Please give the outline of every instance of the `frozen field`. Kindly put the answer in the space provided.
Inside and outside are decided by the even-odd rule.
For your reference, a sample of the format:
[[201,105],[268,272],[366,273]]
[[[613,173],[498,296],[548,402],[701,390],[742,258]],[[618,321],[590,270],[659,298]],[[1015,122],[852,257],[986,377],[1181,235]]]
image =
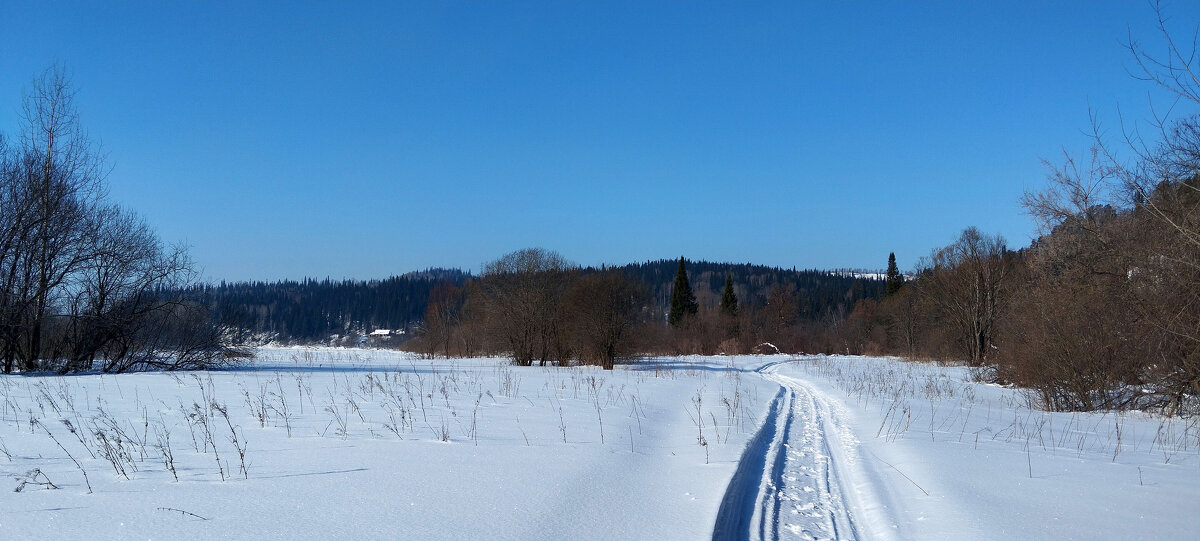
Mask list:
[[[500,359],[425,360],[387,351],[266,349],[249,369],[225,372],[51,377],[3,377],[0,381],[4,483],[0,515],[0,538],[200,539],[221,537],[291,539],[419,538],[466,539],[693,539],[709,537],[722,493],[766,400],[774,393],[772,386],[750,375],[669,361],[607,372],[591,368],[517,368]],[[35,468],[59,489],[28,482],[20,493],[11,492]]]
[[1194,420],[1164,420],[1141,414],[1046,414],[1029,408],[1019,391],[971,383],[965,369],[854,357],[688,357],[656,360],[616,369],[512,367],[503,359],[426,360],[395,352],[330,349],[265,349],[243,369],[202,373],[59,376],[0,376],[0,502],[0,539],[252,539],[409,538],[436,539],[681,539],[842,539],[1187,538],[1200,528],[1200,433]]
[[766,376],[799,393],[824,399],[825,432],[832,432],[834,464],[860,534],[869,539],[1192,539],[1200,529],[1200,426],[1197,419],[1167,419],[1139,413],[1047,413],[1030,407],[1024,391],[972,383],[968,369],[863,357],[811,357],[765,370]]

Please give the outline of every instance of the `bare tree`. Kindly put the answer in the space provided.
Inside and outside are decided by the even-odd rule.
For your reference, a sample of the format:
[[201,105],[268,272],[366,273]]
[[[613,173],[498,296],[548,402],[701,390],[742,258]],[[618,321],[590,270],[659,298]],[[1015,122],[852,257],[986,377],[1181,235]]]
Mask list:
[[543,366],[549,361],[564,361],[567,355],[558,324],[559,303],[575,267],[558,253],[540,248],[531,248],[513,252],[485,265],[480,286],[485,299],[484,308],[487,327],[498,340],[506,344],[516,365],[528,366],[538,359]]
[[64,371],[91,369],[96,358],[103,357],[105,371],[124,370],[140,366],[173,367],[203,357],[210,361],[218,357],[219,349],[212,347],[216,327],[183,299],[181,291],[193,283],[196,276],[186,250],[180,246],[165,248],[141,218],[105,202],[103,157],[82,128],[74,104],[74,92],[62,68],[54,67],[37,76],[23,102],[23,127],[18,146],[0,138],[0,346],[5,372],[50,369]]
[[464,303],[465,290],[448,281],[444,280],[437,284],[431,289],[422,327],[424,339],[428,341],[428,351],[431,356],[440,348],[447,359],[451,354],[451,346],[456,329],[459,324]]
[[32,304],[22,369],[35,369],[42,350],[42,338],[48,312],[58,299],[55,294],[71,274],[87,261],[89,255],[85,249],[92,231],[95,210],[102,195],[103,161],[96,146],[82,129],[74,103],[74,93],[62,68],[52,67],[35,79],[31,92],[25,96],[23,107],[24,131],[22,135],[21,161],[30,196],[28,202],[32,208],[27,247],[30,252],[26,269],[32,276]]
[[1069,158],[1064,166],[1053,170],[1047,190],[1027,196],[1024,203],[1045,230],[1025,259],[1025,277],[1013,297],[1011,315],[998,332],[999,351],[995,359],[999,377],[1039,391],[1044,407],[1051,410],[1086,410],[1121,407],[1131,394],[1111,392],[1122,386],[1137,383],[1138,350],[1134,314],[1126,309],[1129,301],[1128,213],[1103,203],[1097,196],[1099,168],[1091,167],[1082,172]]
[[[1048,409],[1090,409],[1158,406],[1171,415],[1187,404],[1187,397],[1200,393],[1200,263],[1200,249],[1191,238],[1200,233],[1200,138],[1195,137],[1200,117],[1193,116],[1179,120],[1153,153],[1143,155],[1132,167],[1113,162],[1113,153],[1097,144],[1088,168],[1082,168],[1068,155],[1062,166],[1052,167],[1048,188],[1025,196],[1025,206],[1039,222],[1044,234],[1031,259],[1031,283],[1024,297],[1006,364],[1014,378],[1039,390]],[[1024,356],[1042,360],[1036,366],[1021,361]]]
[[[133,354],[157,356],[154,366],[174,367],[173,354],[182,349],[192,350],[196,347],[181,345],[194,339],[183,335],[190,331],[210,342],[216,327],[210,322],[203,322],[198,315],[181,313],[202,311],[201,307],[189,305],[182,292],[194,283],[196,275],[192,261],[183,246],[164,247],[145,223],[135,216],[112,206],[100,215],[105,218],[97,230],[97,240],[88,263],[75,280],[73,326],[81,331],[75,339],[74,354],[60,370],[91,369],[98,353],[105,356],[104,371],[126,370],[146,363],[130,359]],[[160,327],[172,318],[176,321],[194,319],[193,324],[161,330],[163,336],[146,336],[145,329]]]
[[648,304],[648,294],[646,289],[618,272],[609,271],[584,276],[575,281],[565,293],[562,308],[564,323],[569,332],[576,354],[586,362],[602,365],[604,370],[612,370],[616,361],[630,354],[630,330],[637,324]]
[[759,335],[756,340],[776,343],[780,343],[787,329],[795,324],[799,315],[799,306],[797,300],[797,293],[793,284],[771,284],[766,294],[764,305],[758,310],[757,315]]
[[923,329],[921,322],[922,309],[919,296],[914,292],[912,288],[902,287],[886,297],[882,305],[883,316],[889,335],[889,343],[899,346],[899,351],[910,357],[915,356],[918,348],[918,337]]
[[1097,146],[1106,158],[1107,174],[1118,180],[1133,204],[1135,220],[1139,226],[1141,242],[1136,243],[1141,271],[1135,276],[1134,305],[1146,323],[1147,355],[1157,361],[1148,368],[1154,373],[1150,375],[1166,401],[1163,408],[1169,413],[1179,412],[1187,396],[1200,396],[1200,288],[1195,287],[1200,281],[1200,115],[1195,112],[1200,103],[1200,61],[1197,57],[1197,32],[1194,28],[1188,41],[1180,41],[1168,27],[1169,19],[1157,1],[1153,7],[1162,45],[1158,55],[1130,38],[1127,45],[1141,72],[1141,78],[1154,83],[1174,94],[1179,100],[1162,116],[1156,115],[1154,122],[1159,131],[1157,144],[1146,144],[1136,135],[1125,134],[1124,147],[1136,156],[1134,165],[1123,164],[1118,158],[1118,152],[1095,131]]
[[1050,165],[1049,186],[1025,197],[1024,204],[1040,224],[1043,235],[1031,250],[1028,285],[1015,300],[1017,316],[1006,329],[1000,369],[1019,382],[1038,389],[1049,409],[1089,409],[1157,406],[1170,415],[1182,411],[1200,392],[1200,183],[1200,116],[1194,112],[1200,103],[1200,81],[1193,33],[1186,47],[1171,32],[1161,4],[1155,2],[1154,11],[1161,40],[1158,54],[1131,38],[1126,44],[1136,64],[1134,76],[1168,90],[1173,100],[1165,115],[1153,115],[1154,139],[1145,139],[1139,130],[1124,128],[1117,143],[1106,138],[1097,118],[1093,115],[1093,147],[1088,167],[1082,167],[1068,154],[1060,165]]
[[0,304],[0,352],[3,356],[5,373],[12,372],[19,350],[22,331],[26,325],[31,298],[29,281],[25,279],[30,273],[24,272],[31,260],[27,250],[33,213],[26,177],[26,171],[20,154],[0,133],[0,228]]
[[1002,237],[982,234],[973,226],[964,231],[954,243],[936,250],[920,263],[919,289],[943,317],[943,322],[955,329],[959,352],[973,365],[982,365],[992,343],[993,333],[1004,294],[1003,287],[1012,267],[1011,260]]
[[[1120,142],[1108,141],[1095,118],[1093,133],[1097,165],[1095,173],[1083,176],[1080,189],[1094,192],[1101,203],[1117,207],[1129,217],[1121,222],[1120,234],[1129,241],[1122,245],[1128,300],[1125,309],[1136,315],[1136,332],[1143,349],[1138,364],[1150,384],[1141,394],[1159,397],[1166,413],[1177,413],[1187,402],[1187,397],[1200,395],[1200,288],[1195,287],[1200,281],[1200,113],[1200,66],[1196,46],[1198,34],[1195,29],[1183,40],[1170,27],[1172,22],[1158,1],[1153,7],[1159,39],[1150,47],[1131,38],[1125,43],[1136,65],[1134,76],[1158,86],[1174,96],[1170,106],[1156,110],[1151,121],[1155,137],[1147,140],[1138,129],[1122,129]],[[1081,205],[1068,199],[1060,207],[1077,212]]]

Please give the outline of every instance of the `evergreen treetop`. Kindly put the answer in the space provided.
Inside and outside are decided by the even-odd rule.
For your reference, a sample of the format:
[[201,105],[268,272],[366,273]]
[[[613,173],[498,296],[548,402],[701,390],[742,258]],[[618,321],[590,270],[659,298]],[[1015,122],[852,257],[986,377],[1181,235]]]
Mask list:
[[685,260],[682,256],[679,261],[672,292],[670,308],[668,315],[668,323],[673,327],[678,327],[688,316],[695,315],[698,311],[698,303],[688,280],[685,264]]
[[894,252],[889,254],[887,271],[886,272],[886,295],[890,296],[899,291],[903,284],[903,277],[900,273],[897,266]]

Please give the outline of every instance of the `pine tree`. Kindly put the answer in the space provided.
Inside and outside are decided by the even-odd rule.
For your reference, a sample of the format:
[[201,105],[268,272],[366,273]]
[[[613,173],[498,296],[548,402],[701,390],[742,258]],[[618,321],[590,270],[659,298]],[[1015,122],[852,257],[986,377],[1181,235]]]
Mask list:
[[722,314],[732,318],[736,318],[738,314],[738,300],[734,292],[731,273],[727,273],[724,289],[720,303],[720,311]]
[[686,317],[694,315],[698,312],[698,304],[687,277],[684,258],[680,257],[672,293],[668,322],[673,327],[678,327]]
[[898,269],[896,262],[894,253],[890,253],[889,256],[886,277],[886,295],[890,296],[896,293],[903,285],[903,278]]

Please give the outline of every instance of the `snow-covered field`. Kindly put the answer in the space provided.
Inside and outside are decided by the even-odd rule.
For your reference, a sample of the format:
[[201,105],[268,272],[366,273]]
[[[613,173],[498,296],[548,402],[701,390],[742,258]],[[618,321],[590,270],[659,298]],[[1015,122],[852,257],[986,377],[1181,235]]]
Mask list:
[[1020,391],[970,383],[966,369],[851,357],[689,357],[653,360],[607,372],[592,368],[512,367],[503,359],[428,360],[394,352],[332,349],[265,349],[243,369],[200,373],[0,377],[0,495],[0,538],[145,539],[269,538],[576,539],[839,538],[843,539],[1188,538],[1200,529],[1200,433],[1195,420],[1166,420],[1142,414],[1049,414],[1028,408]]
[[[721,495],[773,389],[759,377],[728,370],[729,360],[715,359],[694,366],[672,359],[606,372],[592,368],[511,367],[504,359],[424,360],[393,352],[358,350],[266,349],[247,369],[223,372],[39,377],[8,376],[0,378],[0,464],[6,484],[0,490],[0,539],[195,539],[225,537],[252,539],[601,539],[696,539],[710,536]],[[49,480],[58,490],[35,483]],[[11,490],[29,479],[19,494]]]
[[812,357],[766,369],[767,376],[823,400],[826,432],[833,432],[832,454],[841,485],[864,538],[939,539],[1195,539],[1200,528],[1200,425],[1197,419],[1168,419],[1140,413],[1048,413],[1030,407],[1025,391],[972,383],[968,369],[863,357]]

